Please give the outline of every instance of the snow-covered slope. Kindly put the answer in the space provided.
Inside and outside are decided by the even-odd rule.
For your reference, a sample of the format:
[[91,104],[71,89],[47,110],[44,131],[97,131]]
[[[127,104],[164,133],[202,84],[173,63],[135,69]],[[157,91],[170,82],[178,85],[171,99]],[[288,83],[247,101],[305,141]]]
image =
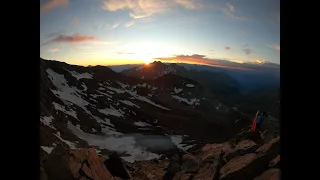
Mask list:
[[[40,145],[48,153],[58,142],[69,148],[95,146],[97,151],[102,154],[105,150],[123,152],[123,158],[128,161],[151,159],[166,151],[178,148],[186,150],[201,141],[195,141],[191,144],[184,144],[191,140],[216,139],[222,139],[224,134],[228,135],[223,124],[233,127],[234,120],[243,115],[208,95],[203,87],[195,81],[168,73],[152,80],[128,77],[102,66],[90,67],[75,66],[55,61],[40,60],[40,73],[41,77],[40,90],[40,120],[41,124],[40,129],[41,136]],[[202,131],[201,135],[196,131]]]

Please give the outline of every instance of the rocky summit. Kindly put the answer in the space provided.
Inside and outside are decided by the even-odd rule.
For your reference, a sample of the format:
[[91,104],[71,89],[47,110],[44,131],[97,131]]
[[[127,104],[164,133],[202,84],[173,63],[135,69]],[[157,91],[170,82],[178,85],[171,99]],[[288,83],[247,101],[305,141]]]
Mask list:
[[[197,151],[191,153],[187,152],[178,152],[169,157],[163,156],[156,159],[131,162],[127,162],[120,158],[118,153],[111,153],[108,155],[98,155],[93,147],[72,149],[65,148],[59,144],[54,148],[50,154],[42,158],[41,165],[41,179],[46,180],[76,179],[119,180],[121,179],[144,180],[142,179],[155,180],[246,180],[250,179],[257,180],[279,180],[281,176],[280,163],[280,135],[263,144],[255,143],[254,138],[242,140],[235,144],[233,141],[227,141],[223,143],[207,144]],[[248,138],[241,135],[237,137],[244,138]]]
[[[225,81],[212,80],[207,87],[208,81],[196,80],[204,75],[193,71],[191,76],[186,69],[173,65],[168,66],[158,62],[152,63],[147,67],[137,67],[133,69],[121,72],[116,72],[106,66],[78,66],[56,61],[40,59],[40,178],[49,180],[86,179],[100,180],[134,179],[138,180],[148,179],[152,180],[161,179],[175,180],[192,179],[228,179],[247,180],[249,179],[280,179],[279,121],[271,115],[261,128],[260,134],[250,132],[250,128],[254,114],[245,113],[222,94],[231,93],[241,99],[241,85],[227,75],[212,74],[212,76],[224,77]],[[247,92],[243,97],[249,97]],[[218,86],[224,88],[212,88]]]

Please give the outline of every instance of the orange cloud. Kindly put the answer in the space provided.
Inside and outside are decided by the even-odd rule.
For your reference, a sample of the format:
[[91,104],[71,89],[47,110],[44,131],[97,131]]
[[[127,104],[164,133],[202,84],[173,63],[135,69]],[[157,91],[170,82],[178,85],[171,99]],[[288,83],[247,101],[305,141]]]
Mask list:
[[182,62],[186,63],[197,64],[207,65],[217,67],[233,69],[252,70],[251,69],[243,67],[241,67],[241,65],[242,64],[224,60],[218,60],[206,58],[206,56],[197,54],[193,54],[195,55],[176,55],[175,57],[171,57],[155,58],[156,59],[166,61]]
[[75,34],[71,36],[65,35],[59,35],[56,37],[42,44],[42,46],[55,42],[62,43],[80,43],[90,41],[97,41],[98,39],[97,37],[93,36],[82,35],[78,33]]
[[232,48],[230,46],[226,46],[225,48],[226,50],[230,50]]
[[68,0],[50,0],[40,5],[40,11],[42,12],[46,12],[54,8],[68,5]]
[[280,65],[278,64],[272,63],[262,60],[256,60],[244,62],[245,61],[240,61],[234,62],[226,60],[210,59],[203,55],[195,54],[193,55],[176,55],[172,57],[166,57],[154,58],[157,60],[168,62],[180,63],[199,64],[211,66],[216,67],[232,69],[245,70],[253,71],[266,72],[274,72],[278,73],[280,70]]
[[131,18],[136,19],[142,19],[153,15],[156,14],[165,12],[169,10],[173,7],[178,5],[191,10],[205,8],[209,6],[203,4],[198,1],[200,0],[145,0],[104,0],[103,3],[103,7],[105,10],[112,11],[124,10],[126,9],[131,11],[129,15],[130,15]]
[[53,42],[57,42],[74,43],[78,43],[88,41],[93,41],[97,40],[97,37],[93,36],[91,36],[81,35],[77,33],[72,36],[61,35],[57,37],[52,40]]
[[174,0],[174,2],[182,6],[187,9],[202,9],[206,7],[204,4],[202,4],[196,0]]

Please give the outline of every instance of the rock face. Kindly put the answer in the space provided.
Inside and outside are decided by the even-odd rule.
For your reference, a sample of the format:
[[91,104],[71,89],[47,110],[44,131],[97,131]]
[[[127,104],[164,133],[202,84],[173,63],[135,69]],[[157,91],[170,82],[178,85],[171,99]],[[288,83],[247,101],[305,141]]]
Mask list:
[[229,180],[246,180],[250,179],[259,180],[276,180],[280,179],[281,170],[279,169],[280,159],[279,147],[280,143],[280,136],[260,146],[250,140],[243,140],[232,146],[228,142],[220,144],[207,144],[201,150],[194,154],[188,153],[177,153],[170,157],[170,160],[167,158],[145,161],[139,161],[132,163],[126,163],[115,153],[111,153],[107,155],[98,156],[93,148],[69,150],[59,144],[53,149],[51,153],[42,158],[40,170],[40,180],[86,179],[93,180],[124,180],[128,179],[133,180]]
[[113,176],[118,177],[124,180],[129,179],[131,179],[131,177],[126,168],[123,164],[121,159],[120,158],[116,153],[112,153],[109,157],[108,159],[103,162],[104,164]]
[[280,175],[281,177],[281,170],[279,169],[274,168],[270,169],[266,171],[259,176],[253,179],[254,180],[279,180],[281,179]]
[[58,145],[51,153],[48,157],[43,164],[43,167],[46,174],[48,180],[57,180],[83,179],[106,180],[114,180],[111,174],[105,167],[101,162],[94,149],[92,148],[87,149],[65,150],[62,146]]
[[269,167],[275,168],[278,168],[280,165],[280,155],[278,155],[278,156],[271,161],[270,160]]
[[220,173],[221,174],[220,179],[226,180],[233,179],[244,180],[253,178],[260,174],[267,169],[268,169],[269,163],[272,159],[276,157],[279,152],[279,147],[280,137],[278,137],[273,139],[256,150],[255,153],[252,153],[241,156],[236,157],[229,161],[225,166],[221,168]]

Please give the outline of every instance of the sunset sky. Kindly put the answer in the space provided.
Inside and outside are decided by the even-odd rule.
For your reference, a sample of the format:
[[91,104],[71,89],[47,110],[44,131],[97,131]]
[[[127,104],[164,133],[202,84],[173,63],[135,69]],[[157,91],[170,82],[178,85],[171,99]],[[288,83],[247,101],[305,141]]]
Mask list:
[[280,0],[40,0],[40,58],[62,61],[72,64],[83,65],[94,65],[129,64],[149,62],[156,60],[209,64],[214,61],[223,60],[238,62],[268,62],[280,64]]

